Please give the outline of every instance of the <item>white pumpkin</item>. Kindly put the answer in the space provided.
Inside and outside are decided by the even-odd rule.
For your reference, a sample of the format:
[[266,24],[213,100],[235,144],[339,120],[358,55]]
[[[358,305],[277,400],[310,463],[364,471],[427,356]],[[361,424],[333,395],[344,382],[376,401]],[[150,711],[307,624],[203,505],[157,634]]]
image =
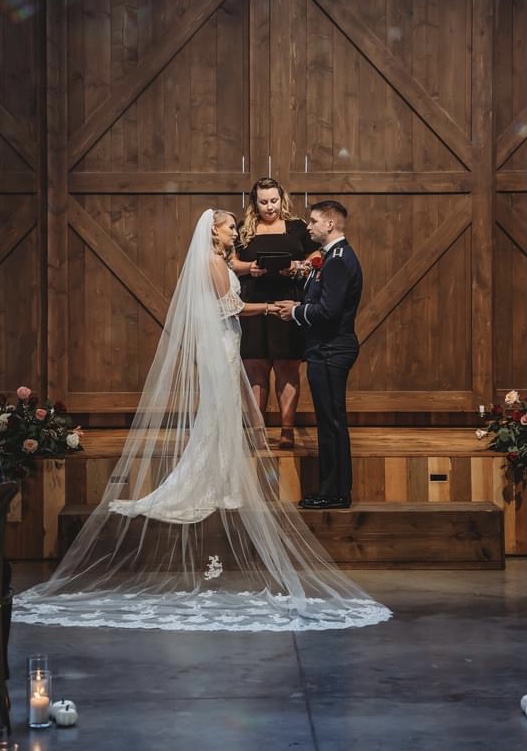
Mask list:
[[57,701],[52,704],[50,710],[50,715],[51,719],[55,720],[56,711],[63,708],[67,705],[69,705],[71,709],[76,709],[76,706],[73,701],[64,699],[59,700],[61,701]]
[[57,726],[61,726],[65,727],[74,725],[77,721],[78,715],[76,708],[70,704],[66,704],[65,706],[60,708],[55,711],[55,721]]

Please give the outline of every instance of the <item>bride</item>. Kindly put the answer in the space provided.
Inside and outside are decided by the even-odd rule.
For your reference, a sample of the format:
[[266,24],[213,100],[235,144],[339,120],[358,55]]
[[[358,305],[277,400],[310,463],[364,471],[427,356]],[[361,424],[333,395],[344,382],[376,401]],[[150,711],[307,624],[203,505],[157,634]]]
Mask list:
[[277,307],[269,303],[244,303],[239,296],[239,282],[227,264],[237,235],[235,217],[227,211],[206,210],[198,220],[158,346],[126,444],[101,500],[50,580],[15,597],[13,621],[71,626],[109,626],[125,628],[154,628],[177,631],[190,630],[272,631],[337,629],[370,625],[389,619],[391,612],[368,596],[337,568],[305,525],[294,503],[279,501],[276,465],[267,443],[263,419],[257,407],[239,355],[240,315],[277,314]]

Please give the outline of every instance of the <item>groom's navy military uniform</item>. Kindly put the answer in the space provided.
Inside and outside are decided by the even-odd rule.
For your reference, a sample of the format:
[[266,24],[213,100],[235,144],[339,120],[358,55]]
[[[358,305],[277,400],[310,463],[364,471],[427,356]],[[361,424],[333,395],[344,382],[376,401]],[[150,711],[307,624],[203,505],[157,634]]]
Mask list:
[[321,498],[346,505],[351,496],[352,476],[351,451],[346,414],[346,384],[349,372],[359,353],[359,345],[355,332],[355,319],[362,292],[362,270],[357,256],[344,237],[330,245],[324,257],[324,262],[320,270],[311,272],[306,281],[303,302],[293,309],[293,319],[304,329],[306,340],[305,353],[308,380],[312,394],[317,423]]

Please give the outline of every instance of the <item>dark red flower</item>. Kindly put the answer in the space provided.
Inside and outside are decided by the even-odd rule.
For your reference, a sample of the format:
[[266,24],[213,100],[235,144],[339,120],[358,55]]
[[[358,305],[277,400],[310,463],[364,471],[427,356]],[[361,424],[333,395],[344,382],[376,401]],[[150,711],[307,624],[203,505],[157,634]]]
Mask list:
[[518,452],[509,452],[507,455],[508,460],[512,462],[518,460],[519,456]]
[[59,413],[65,413],[67,412],[67,408],[65,404],[61,401],[57,401],[54,405],[54,410]]
[[491,410],[491,414],[494,415],[499,415],[503,414],[503,407],[500,405],[493,405]]
[[512,419],[515,421],[519,421],[523,413],[522,411],[518,410],[514,410],[512,414]]
[[320,257],[320,256],[316,256],[311,259],[311,265],[314,270],[317,270],[321,269],[324,262],[323,258]]

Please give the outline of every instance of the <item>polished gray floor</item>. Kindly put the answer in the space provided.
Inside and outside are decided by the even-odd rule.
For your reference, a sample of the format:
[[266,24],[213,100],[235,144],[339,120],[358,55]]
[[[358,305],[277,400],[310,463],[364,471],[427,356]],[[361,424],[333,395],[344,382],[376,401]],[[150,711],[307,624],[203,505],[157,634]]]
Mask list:
[[[520,710],[520,697],[527,693],[527,559],[508,559],[506,571],[355,571],[352,578],[395,611],[393,620],[377,626],[345,631],[293,634],[180,633],[48,627],[13,624],[10,651],[13,738],[23,751],[261,751],[524,751],[527,747],[527,718]],[[65,697],[76,702],[80,717],[76,727],[29,731],[26,726],[25,679],[27,655],[38,651],[48,653],[54,673],[54,699]],[[48,575],[43,564],[15,564],[14,585],[17,592]]]

